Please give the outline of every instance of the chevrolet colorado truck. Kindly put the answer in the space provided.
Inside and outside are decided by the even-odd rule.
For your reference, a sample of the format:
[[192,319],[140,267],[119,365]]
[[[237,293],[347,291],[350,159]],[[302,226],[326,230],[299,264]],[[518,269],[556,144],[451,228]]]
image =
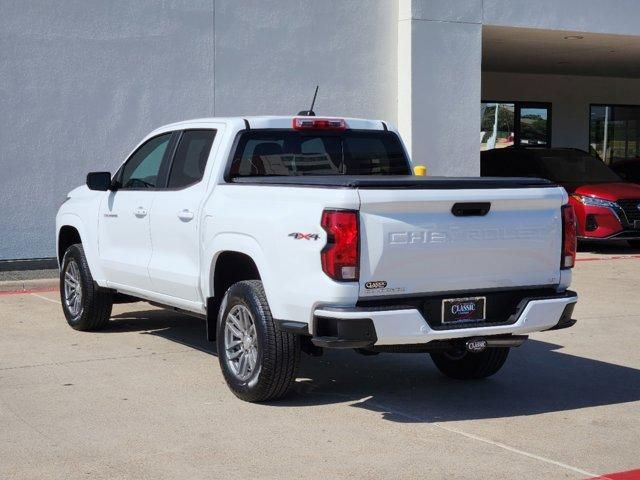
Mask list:
[[438,369],[452,378],[475,379],[494,375],[503,365],[511,348],[524,343],[528,333],[570,327],[577,295],[568,289],[576,251],[576,221],[565,190],[549,181],[532,178],[459,178],[411,176],[412,165],[398,133],[384,121],[311,116],[196,119],[164,126],[147,135],[113,175],[108,172],[89,172],[86,185],[71,191],[56,218],[61,301],[68,324],[78,330],[98,330],[108,324],[113,304],[140,300],[204,318],[208,338],[216,342],[220,366],[231,391],[245,401],[263,401],[284,396],[294,381],[301,351],[317,356],[326,348],[352,348],[365,355],[386,352],[429,353]]

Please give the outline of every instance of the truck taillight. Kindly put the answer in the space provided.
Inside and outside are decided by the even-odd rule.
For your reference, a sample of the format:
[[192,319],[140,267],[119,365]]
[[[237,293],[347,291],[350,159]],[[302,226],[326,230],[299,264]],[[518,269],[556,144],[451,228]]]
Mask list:
[[347,127],[345,120],[341,119],[333,119],[309,117],[303,117],[301,118],[294,118],[292,124],[292,128],[296,130],[345,130]]
[[575,212],[572,205],[564,205],[562,208],[562,248],[561,269],[568,269],[573,267],[575,263],[577,244],[577,229]]
[[322,215],[321,226],[327,233],[327,243],[321,253],[321,258],[323,271],[331,278],[338,281],[357,281],[359,274],[359,235],[358,212],[350,210],[325,210]]

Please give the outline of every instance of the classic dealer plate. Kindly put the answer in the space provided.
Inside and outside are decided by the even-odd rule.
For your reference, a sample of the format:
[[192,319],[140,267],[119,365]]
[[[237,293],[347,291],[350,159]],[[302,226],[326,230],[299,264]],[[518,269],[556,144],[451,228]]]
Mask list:
[[484,321],[486,317],[486,297],[471,297],[467,298],[442,299],[442,323],[452,323],[471,322]]

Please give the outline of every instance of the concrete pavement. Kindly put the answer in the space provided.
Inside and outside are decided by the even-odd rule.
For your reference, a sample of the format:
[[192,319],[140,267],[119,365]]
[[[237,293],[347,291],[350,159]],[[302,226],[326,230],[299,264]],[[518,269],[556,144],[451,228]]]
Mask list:
[[0,478],[23,479],[89,478],[94,479],[257,478],[534,478],[538,479],[581,478],[640,468],[640,334],[640,259],[615,251],[583,253],[574,273],[574,286],[581,296],[575,314],[580,322],[572,329],[537,334],[522,347],[513,350],[504,369],[488,381],[465,383],[442,378],[425,354],[385,354],[367,358],[350,351],[327,352],[322,358],[304,357],[292,398],[274,404],[254,405],[238,401],[225,386],[213,346],[204,340],[204,324],[199,320],[152,308],[145,303],[116,306],[110,328],[100,333],[80,333],[66,326],[56,291],[0,295]]

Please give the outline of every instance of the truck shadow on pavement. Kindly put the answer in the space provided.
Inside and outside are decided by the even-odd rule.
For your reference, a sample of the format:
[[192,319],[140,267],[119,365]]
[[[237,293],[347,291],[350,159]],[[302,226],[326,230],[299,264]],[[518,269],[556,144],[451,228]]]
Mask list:
[[[432,422],[513,417],[640,401],[640,370],[564,353],[559,350],[561,346],[537,340],[530,340],[520,347],[513,349],[504,368],[495,376],[485,380],[464,382],[446,378],[438,372],[427,354],[383,354],[365,357],[350,350],[325,351],[323,357],[315,358],[303,354],[293,394],[285,399],[267,404],[274,407],[299,407],[343,403],[381,413],[384,419],[397,422]],[[107,332],[138,331],[143,334],[155,335],[216,356],[215,344],[206,341],[203,321],[161,309],[115,315]]]
[[155,309],[153,310],[139,310],[113,315],[106,329],[100,331],[100,333],[112,333],[137,332],[141,334],[158,336],[200,351],[217,356],[215,343],[207,341],[204,320],[169,310]]
[[607,255],[635,255],[640,254],[640,248],[635,248],[628,245],[626,241],[584,241],[578,243],[578,253],[587,253]]

